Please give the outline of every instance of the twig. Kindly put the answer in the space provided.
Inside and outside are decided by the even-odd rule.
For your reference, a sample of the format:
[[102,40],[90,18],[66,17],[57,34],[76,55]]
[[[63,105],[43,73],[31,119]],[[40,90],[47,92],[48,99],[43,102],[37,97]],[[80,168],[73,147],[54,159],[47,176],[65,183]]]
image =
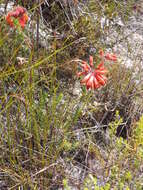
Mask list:
[[46,167],[45,167],[39,171],[32,175],[32,177],[34,177],[44,172],[50,168],[58,164],[59,163],[54,163],[50,165]]

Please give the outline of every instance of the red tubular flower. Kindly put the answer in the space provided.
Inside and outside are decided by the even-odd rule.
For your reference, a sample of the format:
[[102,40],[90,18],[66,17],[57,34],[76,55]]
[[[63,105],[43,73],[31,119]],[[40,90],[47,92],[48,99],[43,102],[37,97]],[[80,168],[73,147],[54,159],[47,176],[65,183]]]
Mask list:
[[6,18],[6,22],[12,27],[14,27],[14,19],[18,19],[19,25],[23,28],[24,28],[26,23],[27,23],[28,19],[28,15],[26,13],[26,9],[22,7],[19,6],[17,7],[12,11],[7,14]]
[[11,14],[9,13],[6,17],[6,21],[12,28],[14,25],[13,20],[11,18]]
[[103,50],[100,50],[99,53],[100,56],[103,60],[105,57],[106,60],[113,61],[117,61],[117,56],[114,54],[107,53],[105,56]]
[[27,24],[28,18],[27,14],[23,14],[23,16],[19,18],[19,23],[23,29],[24,29],[26,22]]
[[107,53],[105,56],[106,59],[112,61],[117,61],[117,56],[115,54],[111,54]]
[[91,55],[89,59],[89,65],[87,62],[83,61],[82,60],[81,68],[82,66],[82,71],[77,73],[78,77],[80,76],[84,76],[82,80],[81,79],[81,84],[86,85],[87,90],[88,89],[92,89],[94,90],[100,87],[105,85],[107,80],[106,76],[105,75],[108,71],[106,70],[104,66],[104,62],[101,62],[98,66],[97,68],[94,68],[93,62],[93,58]]
[[103,57],[104,55],[104,53],[102,49],[99,51],[100,56]]

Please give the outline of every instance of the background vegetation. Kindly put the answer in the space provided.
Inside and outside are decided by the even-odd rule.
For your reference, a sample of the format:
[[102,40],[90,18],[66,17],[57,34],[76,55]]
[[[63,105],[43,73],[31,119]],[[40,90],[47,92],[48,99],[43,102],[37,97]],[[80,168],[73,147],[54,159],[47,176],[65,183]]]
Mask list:
[[[135,58],[131,67],[126,67],[117,51],[118,62],[107,65],[109,72],[107,85],[96,91],[88,91],[83,87],[81,87],[76,76],[79,66],[75,60],[77,59],[88,60],[89,55],[93,55],[95,62],[98,63],[98,53],[100,49],[107,51],[114,51],[114,45],[120,41],[125,43],[126,39],[122,32],[121,26],[117,24],[117,19],[121,18],[126,25],[131,17],[135,12],[140,13],[140,5],[137,1],[131,0],[122,1],[106,0],[99,1],[91,0],[61,0],[57,1],[51,0],[35,1],[19,0],[12,2],[16,5],[20,5],[26,8],[28,12],[29,21],[24,30],[13,29],[8,26],[5,19],[11,1],[4,1],[0,0],[0,9],[5,11],[3,11],[0,18],[0,133],[0,190],[21,189],[42,190],[46,189],[55,190],[65,189],[102,190],[118,189],[133,190],[142,190],[143,186],[143,109],[142,94],[143,90],[142,79],[142,70],[135,70],[141,67],[141,61],[137,62]],[[112,36],[113,31],[117,32],[118,36],[122,35],[122,38],[117,38],[116,43],[111,40],[107,44],[106,37]],[[127,45],[127,51],[132,55],[132,49]]]

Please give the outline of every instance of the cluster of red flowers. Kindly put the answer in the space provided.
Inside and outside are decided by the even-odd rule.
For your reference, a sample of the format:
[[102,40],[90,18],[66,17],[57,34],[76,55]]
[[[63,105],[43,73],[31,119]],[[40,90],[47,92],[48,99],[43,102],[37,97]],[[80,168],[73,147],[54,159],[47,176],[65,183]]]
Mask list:
[[78,77],[83,76],[85,77],[81,80],[81,84],[85,85],[87,89],[94,89],[94,90],[100,87],[105,85],[107,81],[107,79],[106,75],[108,71],[107,70],[104,66],[104,61],[106,60],[113,61],[117,61],[117,58],[115,54],[111,54],[107,53],[105,56],[104,53],[102,50],[98,53],[100,54],[101,62],[97,67],[98,68],[94,68],[93,59],[93,58],[91,55],[89,58],[89,65],[87,62],[83,61],[82,61],[81,65],[82,69],[82,71],[77,73],[77,75]]
[[7,14],[6,18],[6,22],[12,27],[14,27],[14,21],[16,18],[18,22],[22,29],[23,28],[24,30],[25,24],[26,24],[28,20],[28,16],[26,12],[26,9],[22,7],[19,6],[15,8]]

